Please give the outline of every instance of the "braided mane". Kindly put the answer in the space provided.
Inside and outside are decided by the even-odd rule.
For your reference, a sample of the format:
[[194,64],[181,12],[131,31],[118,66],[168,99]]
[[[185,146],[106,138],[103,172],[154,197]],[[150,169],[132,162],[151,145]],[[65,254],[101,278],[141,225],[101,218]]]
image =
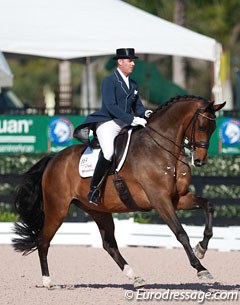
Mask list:
[[165,103],[160,105],[160,106],[155,109],[151,116],[153,116],[153,115],[161,110],[174,104],[177,102],[181,102],[182,100],[187,101],[193,101],[200,100],[207,103],[208,101],[208,100],[204,98],[199,96],[189,95],[186,95],[182,96],[177,96],[170,99]]

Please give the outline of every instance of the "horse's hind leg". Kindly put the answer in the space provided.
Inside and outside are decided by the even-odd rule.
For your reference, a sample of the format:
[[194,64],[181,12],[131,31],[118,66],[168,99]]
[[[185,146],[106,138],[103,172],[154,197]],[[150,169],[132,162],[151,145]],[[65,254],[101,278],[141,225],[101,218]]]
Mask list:
[[40,262],[41,267],[42,275],[43,286],[49,288],[53,287],[51,280],[48,267],[48,263],[47,259],[48,251],[50,246],[50,242],[61,225],[68,212],[68,206],[66,203],[66,198],[60,198],[52,195],[50,199],[45,200],[45,210],[44,208],[45,216],[44,225],[42,230],[39,235],[38,240],[38,251]]
[[112,214],[93,211],[86,211],[90,214],[97,224],[101,235],[103,244],[103,248],[108,252],[113,259],[118,265],[126,276],[132,281],[135,288],[144,286],[145,282],[141,277],[135,275],[133,269],[128,264],[122,256],[119,251],[116,240],[114,235],[115,225],[114,227],[114,222],[112,216]]
[[208,244],[213,234],[212,228],[213,224],[213,214],[214,210],[212,204],[208,202],[208,200],[204,198],[195,196],[195,195],[189,192],[187,195],[180,197],[177,207],[177,209],[189,210],[192,209],[200,208],[204,210],[205,218],[205,222],[204,237],[202,241],[197,244],[194,250],[196,255],[199,259],[203,258],[207,250]]

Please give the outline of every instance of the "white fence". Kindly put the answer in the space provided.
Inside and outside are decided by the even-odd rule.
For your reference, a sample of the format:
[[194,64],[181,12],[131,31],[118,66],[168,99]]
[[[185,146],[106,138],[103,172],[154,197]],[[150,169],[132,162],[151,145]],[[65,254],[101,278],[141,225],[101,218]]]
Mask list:
[[[126,220],[119,220],[115,219],[115,235],[119,247],[137,246],[148,247],[177,248],[182,247],[168,227],[167,225],[145,224],[134,223],[132,219]],[[102,243],[98,229],[94,222],[89,222],[87,223],[63,223],[52,241],[52,244],[65,245],[80,245],[96,247],[101,247]],[[221,251],[240,251],[240,227],[213,227],[213,237],[210,242],[209,249],[213,249]],[[12,233],[13,223],[0,223],[0,244],[11,244],[11,239],[17,236]],[[194,247],[198,242],[202,240],[204,227],[183,225],[190,238],[191,245]]]

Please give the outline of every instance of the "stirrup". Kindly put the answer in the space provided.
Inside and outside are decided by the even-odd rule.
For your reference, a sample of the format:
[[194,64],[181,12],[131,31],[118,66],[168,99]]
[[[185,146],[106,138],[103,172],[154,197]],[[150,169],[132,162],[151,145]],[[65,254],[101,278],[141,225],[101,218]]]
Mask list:
[[96,205],[99,205],[101,202],[101,190],[97,187],[91,187],[91,188],[88,194],[88,199],[89,203]]

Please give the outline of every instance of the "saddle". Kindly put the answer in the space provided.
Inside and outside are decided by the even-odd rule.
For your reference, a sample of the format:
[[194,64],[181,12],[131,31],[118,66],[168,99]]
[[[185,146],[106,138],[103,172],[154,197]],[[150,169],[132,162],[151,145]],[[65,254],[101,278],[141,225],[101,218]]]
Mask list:
[[[130,131],[131,127],[126,127],[122,129],[121,129],[120,133],[117,136],[114,141],[114,154],[112,159],[112,163],[110,168],[109,175],[113,175],[120,166],[121,160],[123,164],[125,159],[124,157],[125,149],[128,149],[128,143],[130,140],[131,132],[129,135],[129,129]],[[89,146],[93,149],[100,149],[100,145],[97,137],[95,137],[90,141]]]
[[[96,134],[95,133],[90,141],[88,136],[85,140],[79,137],[83,134],[82,131],[80,135],[78,132],[77,137],[74,132],[74,137],[83,142],[88,145],[82,153],[80,160],[79,167],[80,174],[83,178],[90,177],[93,173],[95,166],[96,165],[101,148]],[[111,175],[120,170],[124,162],[129,144],[131,135],[132,129],[128,127],[123,128],[115,139],[114,144],[114,153],[109,173]],[[84,131],[84,136],[88,135],[88,131]]]

